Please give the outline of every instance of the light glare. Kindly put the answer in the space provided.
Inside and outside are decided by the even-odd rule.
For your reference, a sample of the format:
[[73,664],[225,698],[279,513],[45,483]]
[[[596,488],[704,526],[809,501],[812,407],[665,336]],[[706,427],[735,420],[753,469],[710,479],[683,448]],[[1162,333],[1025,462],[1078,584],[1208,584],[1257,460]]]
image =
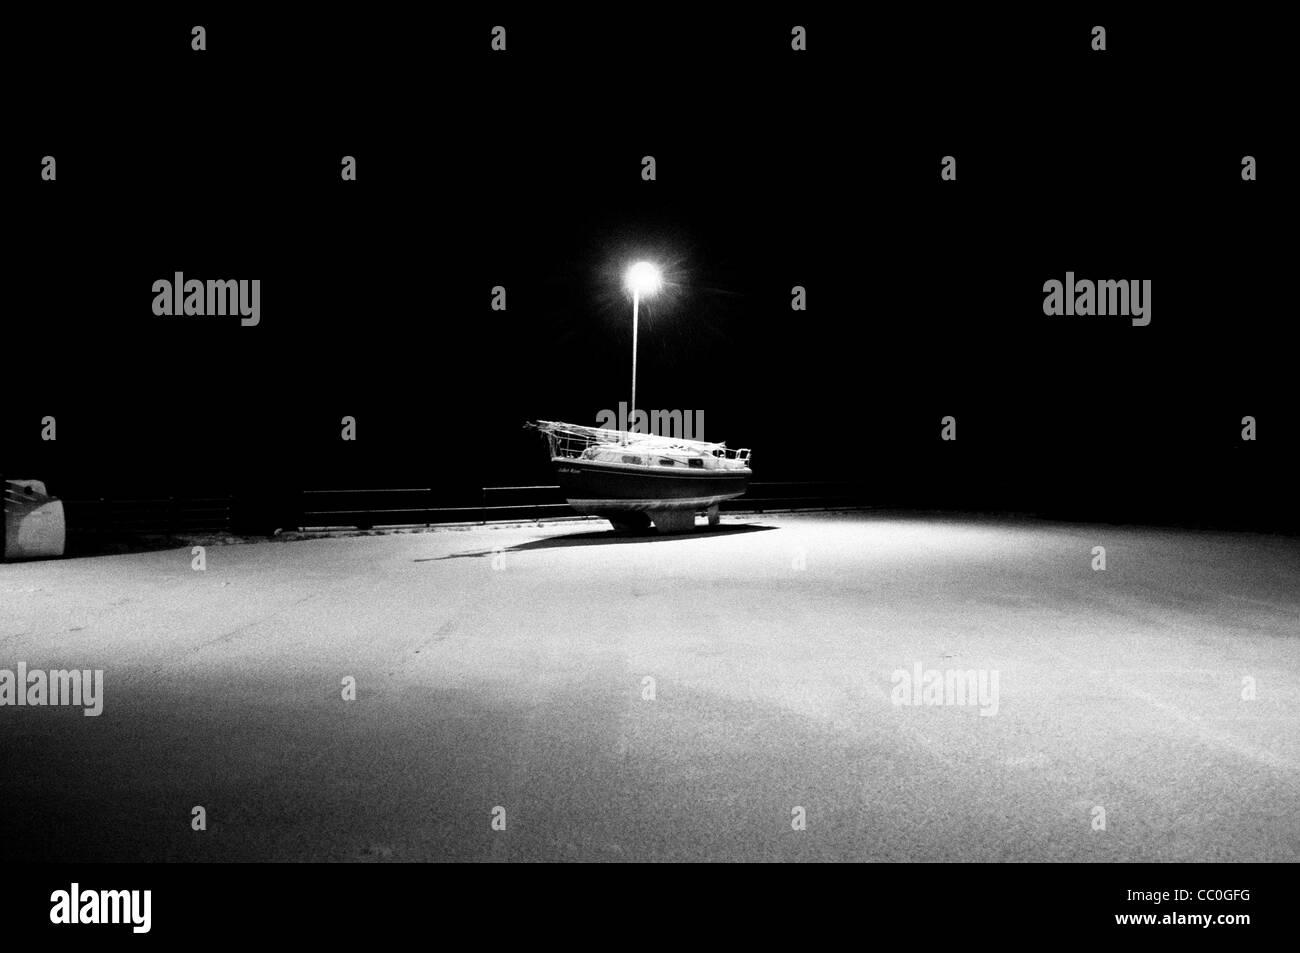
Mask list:
[[629,290],[641,297],[655,293],[660,287],[662,283],[662,276],[659,268],[649,261],[642,261],[634,264],[627,272],[626,283]]

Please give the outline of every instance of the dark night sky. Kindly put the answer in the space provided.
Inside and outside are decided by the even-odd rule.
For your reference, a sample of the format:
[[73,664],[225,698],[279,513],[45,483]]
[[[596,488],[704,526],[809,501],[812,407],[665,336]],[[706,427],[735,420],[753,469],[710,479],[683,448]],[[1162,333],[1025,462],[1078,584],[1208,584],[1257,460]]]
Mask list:
[[[789,52],[789,16],[774,12],[716,24],[690,12],[633,30],[604,17],[581,26],[506,16],[510,51],[496,57],[486,47],[492,20],[447,19],[436,27],[237,24],[214,16],[148,24],[105,45],[93,22],[27,36],[30,61],[64,64],[44,92],[30,85],[10,130],[5,189],[13,235],[0,433],[0,466],[13,475],[42,472],[66,496],[158,487],[175,493],[257,479],[299,486],[438,486],[453,500],[482,486],[551,480],[540,442],[520,425],[537,417],[588,422],[629,395],[630,305],[618,290],[616,267],[639,251],[672,263],[673,295],[651,303],[641,325],[639,405],[704,411],[707,437],[755,448],[756,478],[862,480],[884,505],[1032,509],[1075,517],[1296,524],[1285,452],[1296,440],[1292,337],[1280,238],[1293,216],[1279,144],[1282,95],[1275,45],[1242,27],[1108,22],[1110,50],[1092,55],[1085,20],[808,20],[810,52]],[[179,269],[189,277],[262,279],[262,323],[152,316],[151,282]],[[1124,318],[1046,318],[1041,284],[1070,270],[1081,278],[1151,278],[1152,325],[1136,329]],[[189,52],[189,20],[209,24],[209,52]],[[43,154],[58,156],[58,183],[40,183],[35,171]],[[1261,182],[1240,182],[1241,155],[1259,158]],[[337,180],[341,155],[358,156],[358,182]],[[959,442],[939,442],[939,418],[957,415]],[[958,182],[938,181],[941,155],[958,156]],[[38,440],[42,415],[58,417],[57,446]],[[1259,418],[1260,442],[1238,440],[1242,415]],[[357,444],[337,439],[342,414],[358,417]],[[792,285],[808,287],[809,311],[789,310]],[[640,156],[656,156],[658,181],[640,181]],[[509,311],[490,311],[490,288],[507,287]]]

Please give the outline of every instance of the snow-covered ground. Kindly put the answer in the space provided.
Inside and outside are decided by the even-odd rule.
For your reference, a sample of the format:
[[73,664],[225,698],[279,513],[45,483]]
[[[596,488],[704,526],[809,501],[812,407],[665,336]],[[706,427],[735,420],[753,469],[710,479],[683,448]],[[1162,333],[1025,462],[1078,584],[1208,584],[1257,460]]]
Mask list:
[[[103,669],[103,714],[88,718],[77,708],[0,706],[0,856],[76,860],[840,859],[847,860],[1300,860],[1300,540],[1258,536],[938,517],[770,515],[725,517],[722,530],[681,537],[620,537],[596,521],[210,546],[200,571],[189,548],[0,566],[0,669]],[[899,673],[918,670],[975,672],[995,694],[961,704],[899,704]],[[207,830],[190,829],[195,806],[206,809]]]

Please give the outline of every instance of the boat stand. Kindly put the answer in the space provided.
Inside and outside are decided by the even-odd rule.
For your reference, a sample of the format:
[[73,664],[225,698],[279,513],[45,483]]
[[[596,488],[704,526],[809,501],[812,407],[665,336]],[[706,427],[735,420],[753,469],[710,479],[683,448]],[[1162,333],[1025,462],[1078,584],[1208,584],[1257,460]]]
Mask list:
[[650,516],[657,530],[664,534],[691,532],[695,525],[695,512],[690,509],[662,509],[650,511]]

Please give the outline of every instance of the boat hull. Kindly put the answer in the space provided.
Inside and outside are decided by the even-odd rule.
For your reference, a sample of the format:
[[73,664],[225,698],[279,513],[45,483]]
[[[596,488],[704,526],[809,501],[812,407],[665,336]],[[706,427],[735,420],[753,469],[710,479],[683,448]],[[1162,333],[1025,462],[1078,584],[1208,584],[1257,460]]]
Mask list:
[[630,466],[556,458],[553,462],[559,482],[571,506],[580,513],[602,515],[613,512],[639,512],[653,515],[657,511],[677,511],[696,512],[709,509],[721,501],[742,496],[746,490],[750,471],[746,469],[711,470],[676,467],[657,470],[641,466]]

